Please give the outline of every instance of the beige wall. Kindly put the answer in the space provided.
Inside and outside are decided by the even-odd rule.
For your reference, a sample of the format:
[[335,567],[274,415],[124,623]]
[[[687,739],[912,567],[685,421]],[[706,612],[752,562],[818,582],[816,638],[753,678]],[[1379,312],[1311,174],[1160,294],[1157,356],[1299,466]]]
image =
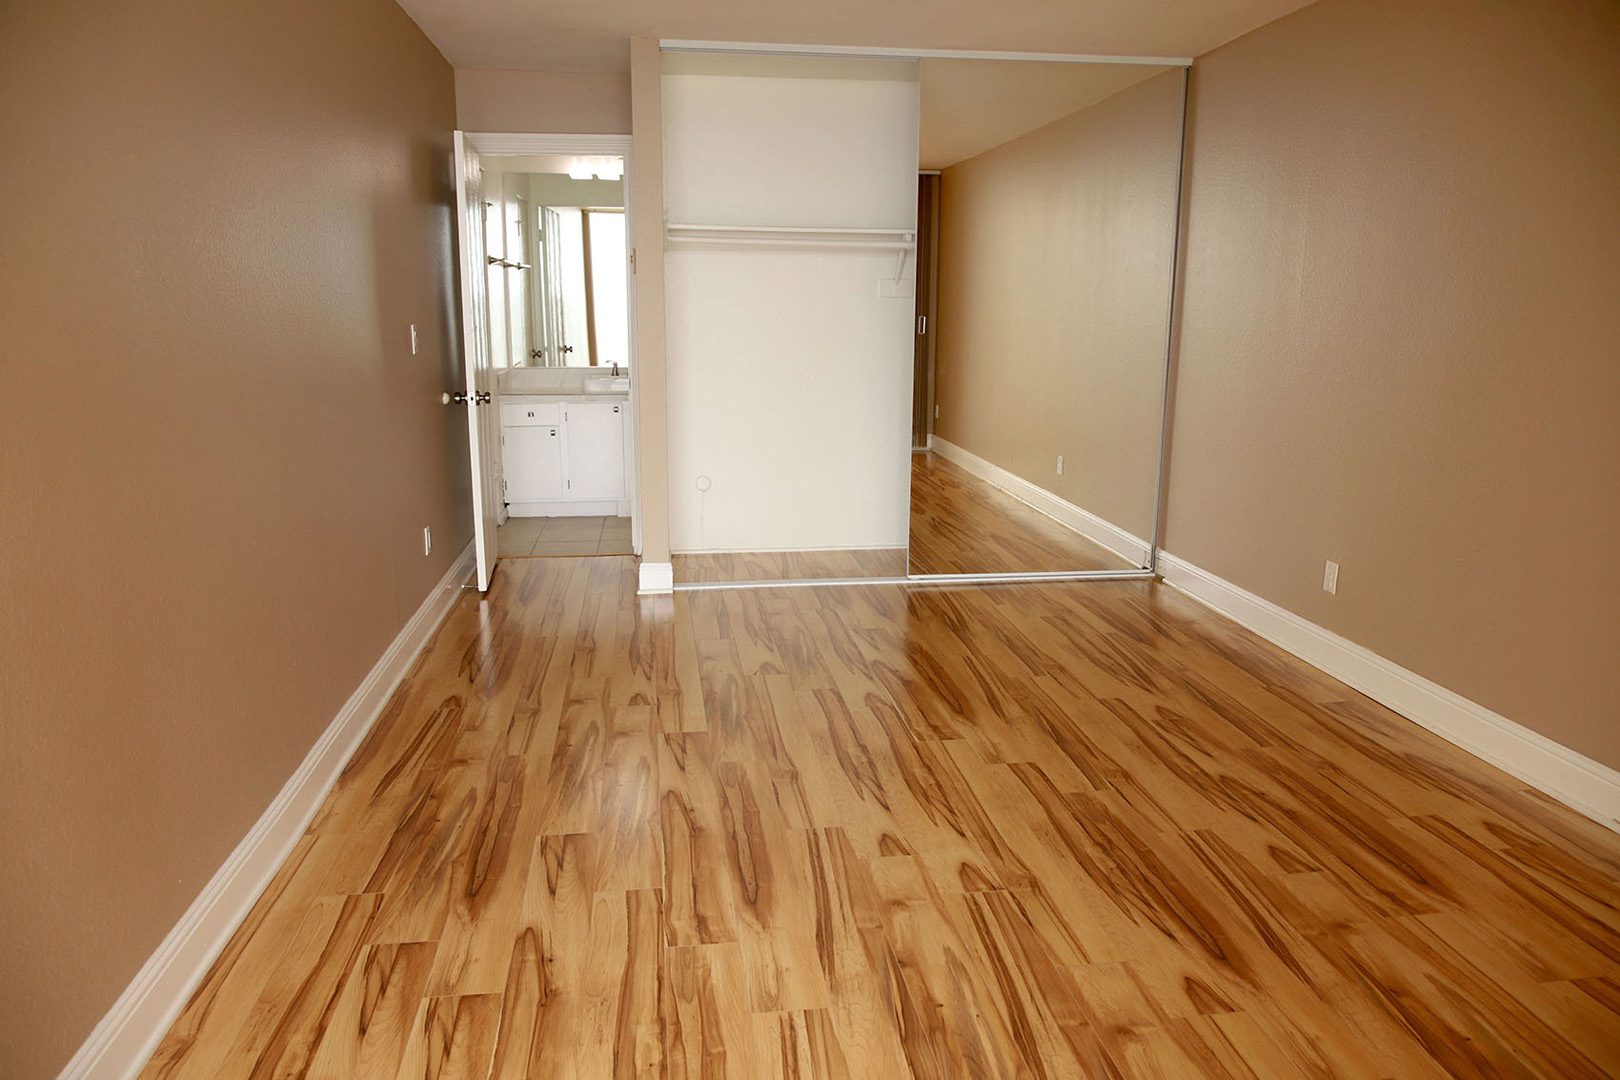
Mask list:
[[[1620,767],[1620,238],[1620,8],[1611,1],[1324,0],[1200,59],[1195,69],[1185,301],[1169,495],[1168,550],[1583,753]],[[1324,559],[1343,564],[1336,597],[1320,591]]]
[[629,134],[631,114],[629,74],[620,73],[559,73],[522,71],[458,69],[455,73],[457,126],[466,131],[557,134]]
[[[454,377],[448,134],[455,121],[451,68],[391,0],[172,3],[84,8],[42,2],[8,3],[0,17],[0,200],[6,208],[0,242],[0,789],[0,969],[9,992],[0,1028],[0,1075],[26,1080],[55,1074],[257,818],[469,537],[465,419],[437,399]],[[422,556],[422,527],[434,528],[434,555]],[[409,323],[419,325],[421,353],[409,353]]]
[[[1084,110],[945,170],[941,179],[936,434],[1146,539],[1151,532],[1158,451],[1182,99],[1180,70],[1163,73]],[[1064,476],[1054,470],[1058,454],[1066,456]]]

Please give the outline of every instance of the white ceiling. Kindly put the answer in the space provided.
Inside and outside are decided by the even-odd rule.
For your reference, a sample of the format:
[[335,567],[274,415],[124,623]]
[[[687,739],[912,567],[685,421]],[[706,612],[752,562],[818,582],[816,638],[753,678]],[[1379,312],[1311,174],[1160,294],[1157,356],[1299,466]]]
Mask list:
[[400,0],[401,4],[455,67],[558,71],[625,71],[628,67],[628,39],[633,36],[738,41],[1195,57],[1302,6],[1309,0],[998,0],[828,0],[788,3],[777,0]]
[[920,166],[924,169],[942,169],[1053,122],[1166,70],[1154,66],[926,59],[921,62]]

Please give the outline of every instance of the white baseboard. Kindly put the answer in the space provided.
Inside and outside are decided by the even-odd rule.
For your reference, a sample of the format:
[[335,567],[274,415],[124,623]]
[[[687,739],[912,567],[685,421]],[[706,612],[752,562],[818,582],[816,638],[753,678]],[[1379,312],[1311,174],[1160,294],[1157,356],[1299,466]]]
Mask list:
[[1620,772],[1570,749],[1334,633],[1171,554],[1160,551],[1159,570],[1164,581],[1398,713],[1608,827],[1620,831]]
[[650,562],[642,561],[639,566],[639,584],[638,593],[643,595],[673,593],[673,566],[671,562]]
[[931,450],[1065,526],[1130,561],[1133,566],[1147,567],[1150,556],[1149,542],[1033,483],[936,435],[930,435]]
[[125,1080],[140,1071],[231,937],[298,841],[348,760],[460,593],[474,566],[474,549],[469,544],[371,669],[267,809],[227,859],[59,1075],[62,1080]]

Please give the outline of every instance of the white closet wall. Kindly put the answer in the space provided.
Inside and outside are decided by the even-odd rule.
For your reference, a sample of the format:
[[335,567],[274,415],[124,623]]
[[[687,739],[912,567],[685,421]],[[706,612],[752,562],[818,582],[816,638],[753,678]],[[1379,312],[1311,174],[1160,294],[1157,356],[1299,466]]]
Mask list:
[[[893,251],[779,244],[739,245],[670,242],[665,259],[671,536],[675,551],[750,551],[904,547],[908,513],[914,256]],[[771,61],[667,57],[664,84],[666,219],[672,225],[914,229],[919,109],[914,64],[885,61]]]

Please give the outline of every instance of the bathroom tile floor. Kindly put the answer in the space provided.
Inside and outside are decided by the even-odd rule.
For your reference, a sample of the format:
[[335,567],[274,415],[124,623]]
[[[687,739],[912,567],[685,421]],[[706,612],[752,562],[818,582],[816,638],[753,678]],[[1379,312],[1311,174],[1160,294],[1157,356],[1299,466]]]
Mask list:
[[586,517],[511,517],[497,529],[497,555],[502,558],[526,557],[605,555],[632,555],[631,522],[628,517],[590,516]]

